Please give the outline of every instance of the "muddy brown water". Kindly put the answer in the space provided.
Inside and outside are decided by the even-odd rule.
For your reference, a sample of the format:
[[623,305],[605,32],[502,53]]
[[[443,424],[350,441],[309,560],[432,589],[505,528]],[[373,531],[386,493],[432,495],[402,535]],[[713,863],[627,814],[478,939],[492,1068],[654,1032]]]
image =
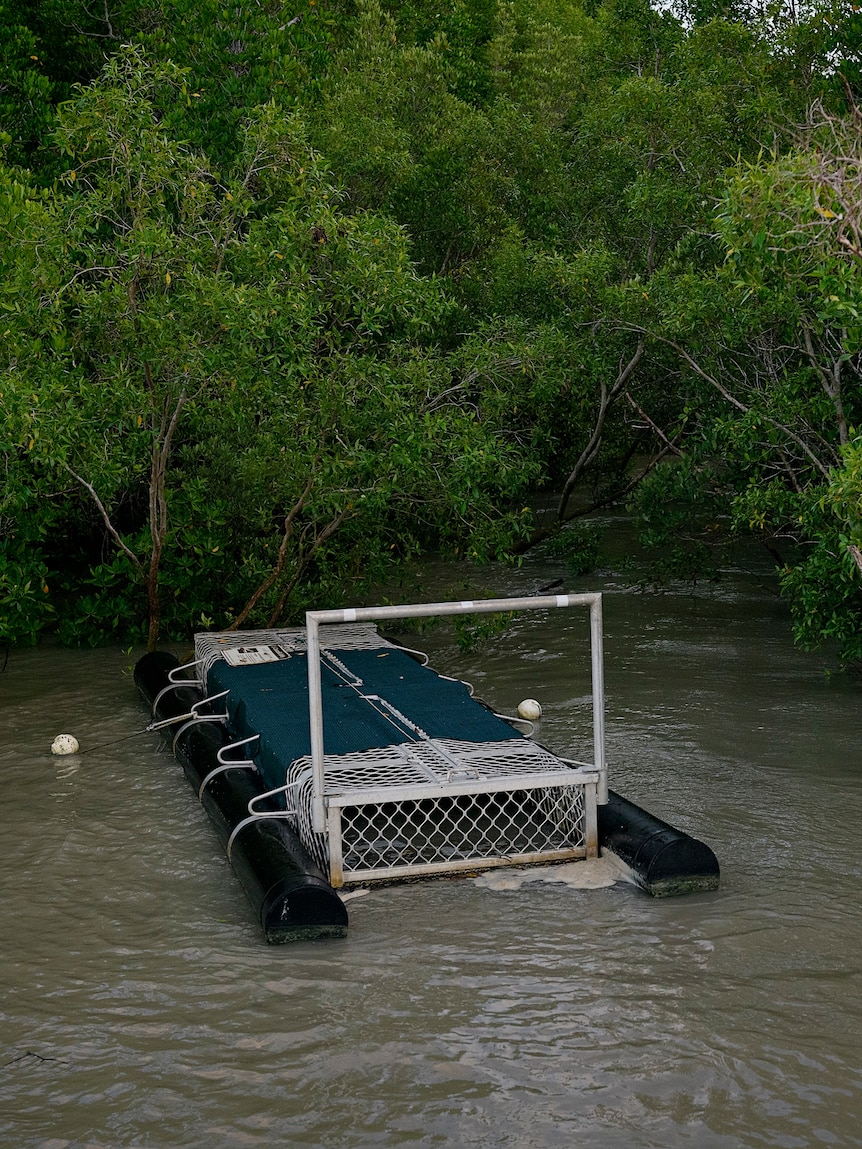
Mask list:
[[[591,890],[553,881],[492,888],[470,879],[388,888],[350,901],[350,936],[343,941],[268,948],[183,772],[150,735],[115,742],[144,723],[128,671],[134,656],[119,651],[15,650],[0,678],[3,853],[0,906],[0,1144],[6,1149],[55,1149],[434,1146],[717,1149],[862,1145],[862,908],[860,904],[862,781],[860,683],[829,672],[830,660],[793,649],[786,615],[769,588],[741,572],[696,593],[642,594],[616,572],[568,588],[605,590],[608,747],[612,787],[713,846],[723,866],[719,892],[657,902],[622,882]],[[588,755],[590,732],[586,619],[575,611],[521,620],[480,651],[459,655],[442,631],[423,636],[438,668],[472,679],[479,694],[506,710],[528,695],[543,702],[542,740],[561,752]],[[497,593],[524,593],[561,572],[551,564],[535,563],[490,574]],[[68,729],[87,747],[115,743],[74,758],[52,758],[50,741]]]

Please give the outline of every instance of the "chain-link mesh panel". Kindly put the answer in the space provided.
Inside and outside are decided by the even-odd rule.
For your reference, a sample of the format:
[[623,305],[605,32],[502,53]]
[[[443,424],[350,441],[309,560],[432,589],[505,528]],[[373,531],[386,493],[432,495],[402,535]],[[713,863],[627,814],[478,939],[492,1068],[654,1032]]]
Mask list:
[[[326,792],[332,806],[340,807],[344,881],[353,882],[374,876],[375,871],[397,869],[404,878],[416,867],[463,868],[468,859],[479,865],[490,860],[577,857],[585,852],[584,781],[572,781],[579,773],[537,745],[522,739],[500,744],[474,744],[441,739],[451,760],[441,762],[432,743],[412,744],[354,755],[326,757]],[[286,775],[292,797],[288,801],[298,834],[326,872],[331,868],[328,835],[314,833],[312,821],[313,786],[310,758],[294,762]],[[560,773],[560,784],[549,784],[548,774]],[[458,792],[440,794],[445,785]],[[540,773],[546,775],[543,784],[537,784]]]
[[[551,772],[571,773],[571,765],[530,740],[517,738],[495,742],[470,742],[453,739],[425,739],[346,754],[324,756],[325,792],[327,796],[344,794],[353,789],[367,789],[373,786],[400,787],[415,784],[485,779],[511,778],[513,789],[522,776]],[[290,772],[312,766],[310,755],[293,762]]]
[[525,857],[533,859],[571,851],[573,856],[583,852],[583,788],[569,786],[488,793],[464,794],[414,800],[345,806],[341,810],[341,831],[344,877],[347,882],[373,878],[376,871],[429,866],[441,867],[467,861],[479,865],[484,861]]

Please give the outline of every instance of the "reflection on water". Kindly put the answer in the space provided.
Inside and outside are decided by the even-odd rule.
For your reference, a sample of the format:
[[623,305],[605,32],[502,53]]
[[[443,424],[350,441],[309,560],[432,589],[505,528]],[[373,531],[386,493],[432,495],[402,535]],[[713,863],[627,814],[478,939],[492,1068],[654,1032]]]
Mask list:
[[599,889],[611,886],[616,882],[626,880],[626,873],[622,864],[612,854],[603,857],[547,866],[517,867],[488,871],[474,879],[477,886],[493,890],[521,890],[526,884],[536,883],[563,884],[572,889]]
[[[85,748],[121,738],[144,725],[122,652],[15,651],[0,682],[6,736],[0,749],[3,813],[0,1146],[45,1148],[345,1146],[622,1147],[855,1146],[862,1098],[860,849],[860,687],[792,649],[783,612],[770,595],[741,580],[699,595],[638,595],[609,575],[605,581],[609,761],[613,788],[711,844],[723,864],[718,893],[656,902],[621,881],[584,890],[562,882],[461,879],[374,891],[350,902],[351,930],[346,941],[267,948],[202,811],[176,764],[145,735],[70,760],[53,758],[47,749],[58,731],[74,732]],[[437,662],[475,681],[478,693],[508,713],[525,696],[543,702],[540,738],[562,754],[591,755],[586,619],[573,611],[524,619],[480,653],[443,656],[444,635],[428,635]],[[491,573],[501,593],[529,590],[561,572],[536,564]]]

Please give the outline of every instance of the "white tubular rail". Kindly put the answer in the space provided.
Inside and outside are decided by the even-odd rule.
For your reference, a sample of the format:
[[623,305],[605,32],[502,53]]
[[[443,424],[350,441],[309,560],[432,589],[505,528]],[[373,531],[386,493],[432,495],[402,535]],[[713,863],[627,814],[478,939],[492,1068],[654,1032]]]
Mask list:
[[328,829],[325,796],[323,715],[322,711],[321,656],[319,627],[323,625],[381,621],[401,619],[578,607],[589,606],[593,710],[594,767],[598,771],[597,802],[605,805],[608,800],[607,773],[605,758],[602,605],[601,593],[571,594],[410,605],[356,608],[306,612],[308,663],[310,736],[314,799],[312,812],[314,833],[323,834]]
[[229,689],[216,694],[202,698],[192,705],[190,712],[191,717],[175,732],[172,747],[173,752],[176,753],[179,737],[190,727],[199,723],[225,721],[229,718],[228,712],[209,714],[200,714],[198,708],[226,697],[230,694]]
[[225,753],[249,744],[259,739],[261,735],[257,734],[229,744],[220,748],[216,754],[218,765],[209,771],[200,784],[197,797],[202,801],[205,790],[213,778],[232,769],[246,769],[257,770],[256,764],[253,760],[247,759],[231,760],[224,757]]
[[202,660],[198,659],[175,667],[168,671],[168,682],[155,696],[152,703],[152,716],[156,715],[158,706],[164,696],[173,691],[185,687],[204,689],[205,683],[202,678],[176,678],[177,674],[199,665]]

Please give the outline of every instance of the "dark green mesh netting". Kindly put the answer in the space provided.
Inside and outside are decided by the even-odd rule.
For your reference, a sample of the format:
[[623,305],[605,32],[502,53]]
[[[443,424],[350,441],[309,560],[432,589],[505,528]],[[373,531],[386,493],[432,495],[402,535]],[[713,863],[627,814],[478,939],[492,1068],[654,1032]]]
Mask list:
[[[347,684],[324,659],[321,666],[325,754],[343,754],[403,743],[416,737],[407,727],[387,720],[359,695],[379,694],[432,738],[446,738],[477,742],[505,741],[519,736],[512,727],[471,697],[463,683],[447,681],[400,650],[387,648],[377,650],[337,651],[337,659],[364,683],[359,692]],[[266,784],[272,789],[283,784],[287,767],[296,759],[310,754],[307,661],[303,653],[275,663],[233,667],[219,660],[207,674],[210,694],[230,689],[227,704],[231,728],[238,740],[259,733],[260,742],[254,756]]]

